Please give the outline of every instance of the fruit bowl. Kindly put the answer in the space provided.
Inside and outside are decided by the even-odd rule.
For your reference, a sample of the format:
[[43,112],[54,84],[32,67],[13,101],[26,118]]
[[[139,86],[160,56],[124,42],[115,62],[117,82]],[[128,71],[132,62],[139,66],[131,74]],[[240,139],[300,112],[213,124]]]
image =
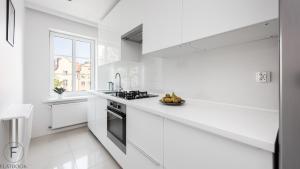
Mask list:
[[184,101],[181,97],[176,96],[174,92],[173,91],[172,95],[171,95],[167,93],[164,97],[160,99],[160,102],[165,105],[176,106],[183,105],[185,103],[185,99]]
[[187,101],[183,100],[179,101],[181,102],[175,103],[168,103],[161,100],[160,101],[161,103],[165,105],[174,106],[178,106],[182,105]]

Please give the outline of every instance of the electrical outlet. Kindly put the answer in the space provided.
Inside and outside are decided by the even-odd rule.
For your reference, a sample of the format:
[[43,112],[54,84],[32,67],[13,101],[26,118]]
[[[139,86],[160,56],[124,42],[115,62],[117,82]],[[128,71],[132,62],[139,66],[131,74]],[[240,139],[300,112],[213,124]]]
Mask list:
[[257,72],[256,75],[256,82],[259,83],[267,83],[271,82],[271,72]]

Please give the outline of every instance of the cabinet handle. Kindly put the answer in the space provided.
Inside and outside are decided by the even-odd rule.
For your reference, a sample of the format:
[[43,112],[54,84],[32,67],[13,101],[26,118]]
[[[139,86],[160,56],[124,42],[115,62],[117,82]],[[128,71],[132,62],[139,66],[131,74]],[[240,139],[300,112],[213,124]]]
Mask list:
[[126,141],[133,146],[135,148],[147,158],[153,163],[157,166],[160,166],[160,163],[149,155],[143,150],[138,146],[131,141],[129,140]]
[[123,119],[123,117],[109,110],[107,110],[109,113],[119,118],[119,119]]

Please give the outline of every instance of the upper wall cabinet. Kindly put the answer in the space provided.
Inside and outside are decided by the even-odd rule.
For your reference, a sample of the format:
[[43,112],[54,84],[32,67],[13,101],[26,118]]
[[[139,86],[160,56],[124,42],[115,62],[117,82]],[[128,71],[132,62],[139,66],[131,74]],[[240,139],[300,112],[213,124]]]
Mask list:
[[123,53],[122,48],[122,44],[121,37],[126,33],[137,26],[142,24],[143,12],[142,6],[143,0],[122,0],[112,10],[99,25],[98,30],[99,28],[99,49],[98,47],[99,53],[99,65],[100,65],[128,59],[122,56]]
[[103,65],[122,60],[121,59],[121,37],[120,39],[121,34],[119,30],[114,28],[99,24],[98,29],[98,66],[99,66]]
[[258,23],[278,18],[278,0],[228,0],[224,1],[216,0],[183,0],[183,6],[182,27],[183,43],[184,43],[222,33],[241,28]]
[[182,0],[144,0],[143,9],[144,7],[144,12],[143,35],[143,54],[149,53],[155,51],[177,45],[181,43],[181,29],[182,25],[181,21],[182,11]]
[[104,46],[112,46],[103,51],[109,53],[104,55],[111,59],[112,57],[121,58],[121,36],[141,24],[143,24],[143,54],[149,53],[163,49],[172,47],[189,42],[197,40],[202,40],[212,36],[230,32],[234,30],[237,31],[243,28],[258,24],[259,23],[272,20],[278,18],[278,0],[228,0],[224,1],[216,0],[122,0],[117,5],[105,18],[100,24],[111,28],[107,30],[99,28],[99,42],[103,42]]

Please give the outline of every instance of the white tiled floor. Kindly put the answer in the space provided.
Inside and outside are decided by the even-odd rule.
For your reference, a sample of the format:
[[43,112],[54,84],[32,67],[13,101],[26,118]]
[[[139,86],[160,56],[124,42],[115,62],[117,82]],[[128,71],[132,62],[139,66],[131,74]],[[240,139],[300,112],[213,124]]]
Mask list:
[[86,127],[82,128],[60,133],[46,136],[34,139],[31,142],[27,162],[27,168],[30,169],[121,169],[118,165],[112,158],[100,143],[96,139],[88,129]]

